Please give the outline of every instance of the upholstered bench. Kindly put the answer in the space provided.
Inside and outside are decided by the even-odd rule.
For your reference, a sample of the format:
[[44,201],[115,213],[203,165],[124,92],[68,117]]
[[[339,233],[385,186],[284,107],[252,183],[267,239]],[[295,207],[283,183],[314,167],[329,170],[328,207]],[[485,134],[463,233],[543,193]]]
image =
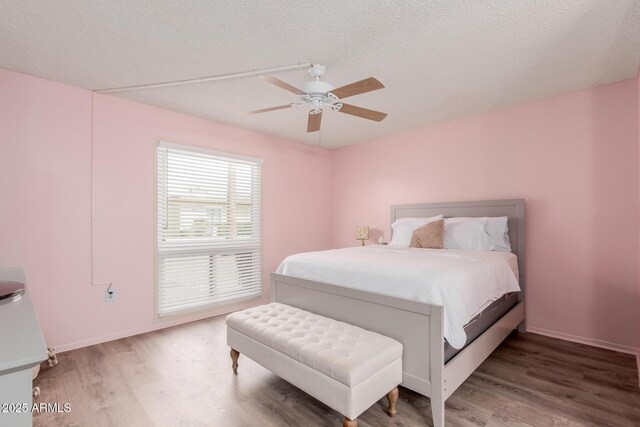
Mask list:
[[231,348],[232,368],[236,375],[239,355],[243,354],[345,416],[342,426],[357,427],[357,417],[386,394],[389,402],[389,415],[395,415],[398,392],[397,386],[402,380],[402,345],[395,340],[367,330],[279,303],[272,303],[230,314],[226,319],[227,327],[227,343]]

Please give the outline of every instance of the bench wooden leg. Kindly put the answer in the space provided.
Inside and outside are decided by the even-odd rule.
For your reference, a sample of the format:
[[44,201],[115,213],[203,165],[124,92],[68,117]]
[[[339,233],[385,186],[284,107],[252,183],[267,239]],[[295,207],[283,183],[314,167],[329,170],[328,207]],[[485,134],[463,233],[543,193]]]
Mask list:
[[352,420],[345,416],[343,422],[343,427],[356,427],[358,426],[358,422],[357,419],[353,420]]
[[394,417],[397,413],[396,406],[399,394],[399,390],[396,386],[394,389],[390,391],[387,395],[387,397],[389,404],[388,413],[390,417]]
[[230,354],[232,361],[232,368],[235,375],[237,375],[238,361],[240,354],[239,352],[232,348],[230,352]]

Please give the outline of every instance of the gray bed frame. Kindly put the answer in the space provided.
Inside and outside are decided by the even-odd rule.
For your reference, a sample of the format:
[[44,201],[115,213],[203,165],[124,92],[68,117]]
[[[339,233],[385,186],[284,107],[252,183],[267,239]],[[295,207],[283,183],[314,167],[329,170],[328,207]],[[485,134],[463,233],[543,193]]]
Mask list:
[[515,328],[525,331],[525,314],[524,305],[525,289],[524,240],[524,199],[505,200],[393,205],[391,209],[391,223],[401,217],[427,217],[441,214],[447,217],[463,217],[508,216],[509,235],[513,253],[518,256],[519,278],[521,290],[516,305],[483,333],[445,364],[444,353],[444,342],[443,307],[373,293],[359,290],[272,273],[271,278],[271,290],[272,300],[293,306],[348,323],[394,338],[403,344],[403,386],[430,398],[434,427],[444,427],[444,402]]

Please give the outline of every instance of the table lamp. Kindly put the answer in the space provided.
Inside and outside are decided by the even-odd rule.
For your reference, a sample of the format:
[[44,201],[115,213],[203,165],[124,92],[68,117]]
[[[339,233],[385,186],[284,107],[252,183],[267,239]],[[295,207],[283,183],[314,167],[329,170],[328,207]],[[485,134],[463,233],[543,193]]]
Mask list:
[[365,240],[369,240],[369,227],[367,226],[357,226],[355,229],[356,234],[356,238],[357,240],[361,240],[363,247],[365,244]]

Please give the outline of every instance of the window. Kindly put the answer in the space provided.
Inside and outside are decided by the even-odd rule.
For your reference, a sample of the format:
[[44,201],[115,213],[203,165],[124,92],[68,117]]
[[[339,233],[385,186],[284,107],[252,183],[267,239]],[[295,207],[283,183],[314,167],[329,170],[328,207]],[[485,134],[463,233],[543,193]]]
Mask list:
[[261,238],[261,161],[216,153],[208,150],[168,143],[160,141],[157,148],[157,313],[160,317],[221,302],[227,302],[241,298],[260,296],[262,291]]

